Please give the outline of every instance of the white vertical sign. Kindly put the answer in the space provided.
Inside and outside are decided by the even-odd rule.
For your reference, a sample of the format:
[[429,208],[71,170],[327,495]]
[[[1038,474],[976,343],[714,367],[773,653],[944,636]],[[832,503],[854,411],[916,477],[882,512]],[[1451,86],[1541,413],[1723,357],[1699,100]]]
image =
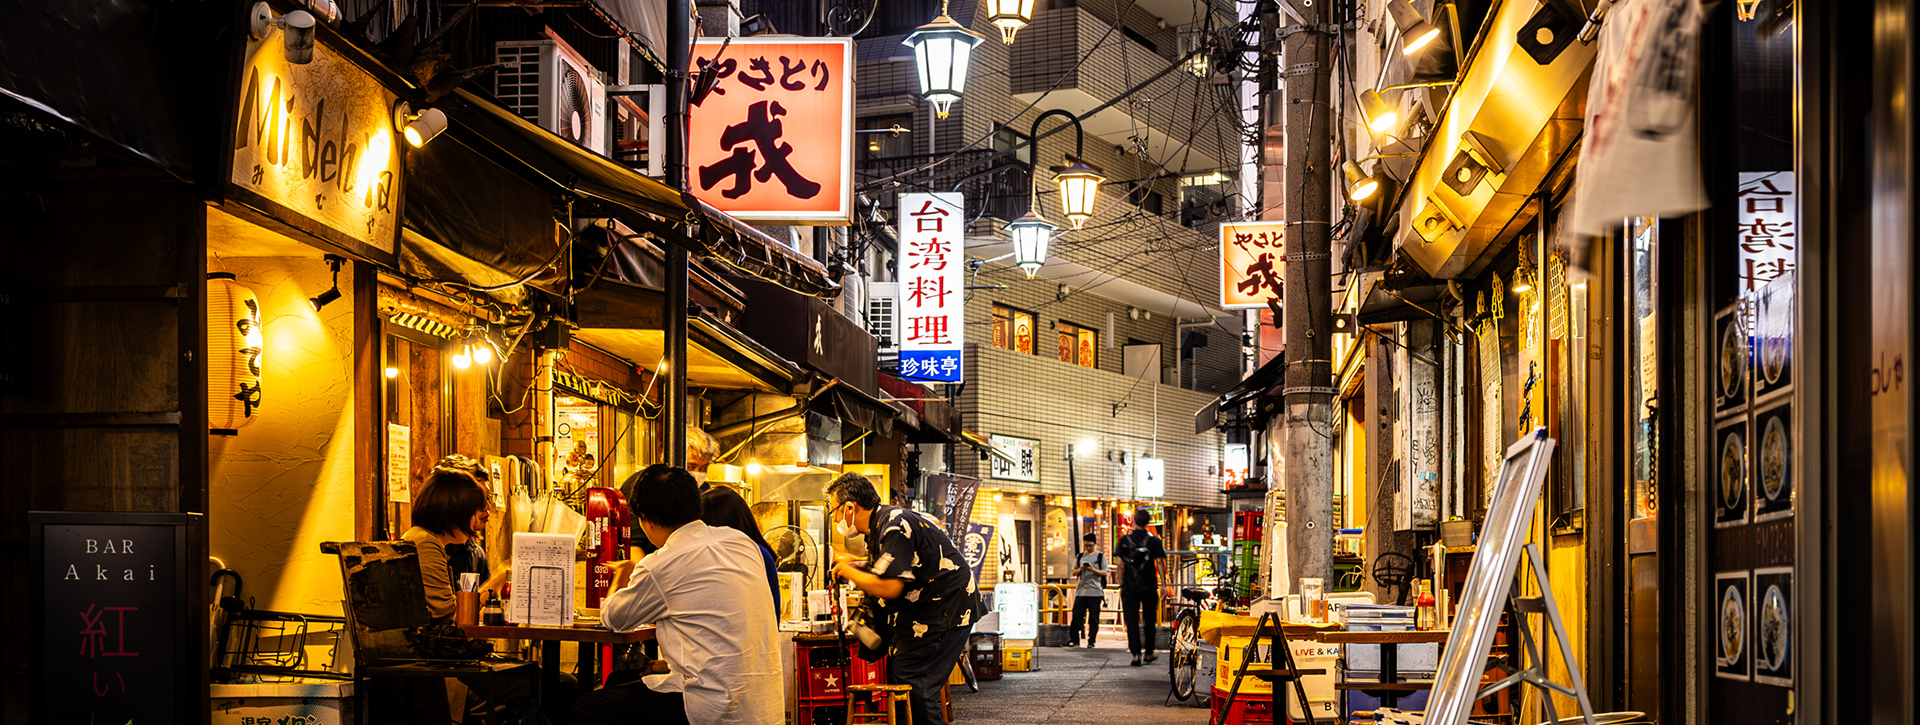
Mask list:
[[898,218],[902,254],[900,263],[896,338],[900,343],[899,372],[903,378],[961,383],[963,374],[964,248],[965,220],[960,193],[902,193]]
[[1795,176],[1793,171],[1740,172],[1736,212],[1739,227],[1736,237],[1739,296],[1752,300],[1767,283],[1796,269],[1798,240],[1796,226],[1797,206]]
[[1135,475],[1135,497],[1140,498],[1158,498],[1165,495],[1164,468],[1164,459],[1144,457],[1136,458]]

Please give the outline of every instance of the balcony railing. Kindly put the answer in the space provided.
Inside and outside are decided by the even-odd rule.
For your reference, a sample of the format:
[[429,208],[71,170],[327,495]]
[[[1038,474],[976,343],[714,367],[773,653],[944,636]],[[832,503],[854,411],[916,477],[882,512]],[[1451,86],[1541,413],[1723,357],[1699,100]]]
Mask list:
[[989,216],[1004,220],[1014,219],[1027,212],[1031,174],[1027,166],[1009,157],[989,163],[977,163],[998,152],[988,150],[965,151],[923,172],[918,169],[946,158],[947,154],[860,158],[856,163],[856,183],[862,187],[884,179],[891,179],[885,185],[867,192],[867,196],[889,212],[897,207],[899,193],[960,191],[964,197],[964,210],[969,220]]

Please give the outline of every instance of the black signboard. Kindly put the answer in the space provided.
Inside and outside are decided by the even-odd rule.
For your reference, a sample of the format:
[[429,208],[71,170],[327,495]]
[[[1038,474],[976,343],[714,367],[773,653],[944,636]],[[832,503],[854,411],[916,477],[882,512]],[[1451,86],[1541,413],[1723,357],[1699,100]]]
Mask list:
[[201,722],[207,666],[201,644],[208,625],[200,591],[204,589],[201,515],[175,513],[29,512],[33,692],[32,719],[37,722],[110,723]]

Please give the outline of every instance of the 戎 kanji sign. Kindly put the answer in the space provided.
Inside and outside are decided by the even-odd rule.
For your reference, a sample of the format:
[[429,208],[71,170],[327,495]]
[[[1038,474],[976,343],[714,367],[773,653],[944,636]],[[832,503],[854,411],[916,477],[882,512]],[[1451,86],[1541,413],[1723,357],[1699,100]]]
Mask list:
[[748,221],[846,224],[851,220],[854,46],[850,38],[753,37],[732,39],[723,49],[723,39],[701,39],[694,48],[694,70],[704,61],[716,64],[716,83],[706,97],[689,109],[689,175],[693,194],[718,209]]
[[1285,222],[1247,222],[1221,225],[1222,309],[1244,309],[1265,307],[1268,301],[1281,299],[1285,267]]
[[901,260],[898,269],[900,285],[898,302],[899,374],[906,378],[961,383],[963,374],[964,246],[965,217],[962,212],[962,195],[958,193],[902,193],[898,220]]

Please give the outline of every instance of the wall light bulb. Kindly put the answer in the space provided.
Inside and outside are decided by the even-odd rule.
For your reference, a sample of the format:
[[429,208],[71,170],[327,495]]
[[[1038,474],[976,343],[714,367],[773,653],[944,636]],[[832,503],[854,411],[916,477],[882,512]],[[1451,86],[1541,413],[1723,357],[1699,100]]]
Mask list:
[[451,359],[453,366],[457,369],[467,369],[471,364],[471,348],[467,347],[462,350],[462,352],[454,354]]
[[746,470],[749,475],[759,475],[763,470],[763,466],[756,460],[750,460],[746,467]]
[[393,379],[397,377],[400,372],[398,368],[389,366],[384,368],[384,374],[386,378]]
[[480,344],[472,347],[472,356],[474,361],[483,365],[489,364],[493,358],[493,352],[490,344],[483,342]]

